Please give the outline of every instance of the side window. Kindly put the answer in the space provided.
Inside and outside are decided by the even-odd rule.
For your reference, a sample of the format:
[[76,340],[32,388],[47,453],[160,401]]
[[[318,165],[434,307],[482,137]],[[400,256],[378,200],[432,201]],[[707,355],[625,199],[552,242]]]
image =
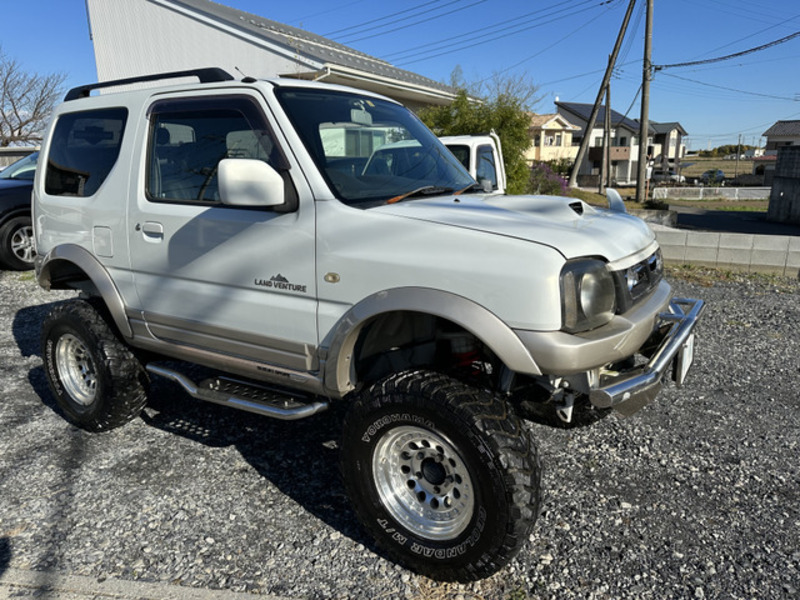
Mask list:
[[45,190],[47,194],[53,195],[87,197],[93,195],[106,179],[118,158],[128,112],[126,108],[111,108],[63,114],[58,118],[51,141],[45,176]]
[[476,178],[479,182],[483,181],[487,181],[491,182],[492,188],[496,190],[498,188],[495,162],[492,147],[487,145],[477,147],[477,158]]
[[213,204],[220,202],[217,174],[219,162],[226,158],[243,158],[263,160],[279,171],[286,171],[286,162],[276,145],[258,105],[247,96],[225,96],[221,97],[169,100],[156,103],[150,110],[150,131],[146,193],[149,200],[155,202],[196,202]]
[[464,167],[466,169],[469,171],[470,167],[470,150],[469,146],[463,145],[447,145],[447,147]]

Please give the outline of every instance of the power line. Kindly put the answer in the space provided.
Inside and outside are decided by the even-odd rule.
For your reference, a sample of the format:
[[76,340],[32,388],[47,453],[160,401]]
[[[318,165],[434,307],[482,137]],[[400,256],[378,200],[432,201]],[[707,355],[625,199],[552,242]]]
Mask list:
[[709,59],[664,65],[654,65],[653,67],[656,71],[671,68],[675,68],[708,64],[724,61],[760,51],[782,44],[800,36],[800,31],[794,33],[774,41],[752,48],[732,54]]
[[[516,25],[502,29],[493,34],[486,34],[468,39],[459,45],[454,46],[451,44],[440,52],[432,51],[428,52],[424,51],[411,54],[405,58],[395,61],[400,65],[405,65],[412,64],[435,58],[470,48],[472,48],[526,31],[547,25],[560,20],[586,12],[592,9],[605,5],[614,0],[608,0],[597,3],[593,6],[578,10],[544,21],[538,20],[532,25],[520,28]],[[482,38],[488,38],[481,41],[475,41]],[[518,31],[511,31],[516,28]],[[418,55],[420,58],[413,58]],[[556,11],[556,13],[564,11]]]
[[798,98],[792,98],[788,97],[762,93],[738,89],[709,83],[675,75],[674,74],[664,73],[665,76],[705,86],[743,94],[768,98],[773,99],[792,101],[798,101]]
[[332,8],[312,14],[307,15],[293,19],[291,22],[294,23],[301,23],[308,19],[313,19],[320,16],[334,12],[340,11],[344,8],[357,4],[367,1],[365,0],[354,0],[342,5],[337,5]]
[[751,34],[728,43],[708,51],[708,54],[718,51],[731,46],[745,40],[759,35],[774,28],[782,26],[788,23],[797,19],[800,15],[800,14],[794,16],[787,19],[783,20],[779,23],[770,26],[760,30]]
[[[441,2],[443,0],[430,0],[403,10],[363,22],[359,24],[349,26],[324,34],[325,37],[329,37],[348,31],[356,29],[361,29],[376,22],[389,20],[399,15],[405,15],[418,9]],[[454,2],[450,2],[447,4],[451,4]]]
[[[380,36],[410,27],[465,10],[476,5],[488,1],[486,0],[478,0],[469,4],[461,6],[452,10],[404,25],[357,38],[353,39],[348,39],[347,43],[352,43]],[[422,13],[418,13],[418,16],[431,11],[425,11]]]
[[[486,26],[456,35],[451,35],[444,39],[419,46],[415,48],[387,54],[384,58],[391,61],[400,60],[406,60],[418,56],[423,56],[447,48],[452,48],[454,43],[459,43],[463,40],[473,42],[518,28],[532,21],[538,25],[542,16],[550,16],[570,9],[554,10],[560,7],[571,4],[570,0],[566,0],[552,6],[527,13]],[[575,8],[582,5],[596,3],[598,0],[582,0]]]
[[[592,23],[591,21],[587,21],[574,30],[548,46],[508,67],[497,72],[496,74],[501,74],[509,71],[531,60],[571,37]],[[480,83],[485,82],[488,77],[479,82]]]

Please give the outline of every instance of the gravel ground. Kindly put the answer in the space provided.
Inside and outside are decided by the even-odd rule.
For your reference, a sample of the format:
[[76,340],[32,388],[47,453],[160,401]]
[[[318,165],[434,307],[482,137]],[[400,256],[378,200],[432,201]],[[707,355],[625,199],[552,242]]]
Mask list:
[[359,528],[338,480],[336,442],[342,413],[336,410],[304,421],[284,423],[193,401],[169,383],[156,381],[145,414],[127,426],[105,434],[88,434],[69,425],[58,413],[48,391],[39,355],[39,325],[50,304],[68,294],[47,294],[36,286],[30,274],[0,273],[0,349],[3,386],[0,402],[0,575],[7,568],[248,592],[295,598],[525,599],[533,598],[796,598],[800,592],[800,405],[800,286],[795,282],[767,279],[676,281],[677,294],[707,299],[709,305],[701,322],[694,369],[683,389],[668,388],[656,402],[629,419],[607,418],[589,427],[567,430],[530,425],[544,459],[545,505],[528,543],[510,567],[494,577],[470,585],[438,584],[407,571],[384,559]]

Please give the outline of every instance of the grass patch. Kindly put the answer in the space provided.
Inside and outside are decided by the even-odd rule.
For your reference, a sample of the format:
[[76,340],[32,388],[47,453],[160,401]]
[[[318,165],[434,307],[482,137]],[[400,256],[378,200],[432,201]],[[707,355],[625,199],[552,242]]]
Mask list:
[[[604,208],[608,208],[608,202],[605,195],[581,189],[575,188],[569,190],[569,196],[575,198],[579,199],[590,205]],[[626,189],[618,190],[623,198],[626,208],[631,209],[639,209],[654,208],[647,203],[644,204],[636,202],[632,199],[635,194],[635,189],[633,195],[629,195]],[[665,204],[663,208],[667,208]]]
[[731,200],[723,198],[697,200],[683,199],[669,200],[669,204],[673,206],[690,207],[704,210],[717,211],[744,212],[767,212],[769,205],[769,199],[757,200]]
[[733,178],[737,173],[739,175],[752,173],[753,159],[740,159],[738,163],[738,170],[735,160],[725,160],[718,158],[713,158],[687,157],[682,159],[682,162],[693,164],[681,169],[680,173],[688,179],[700,177],[705,171],[719,169],[724,172],[726,178]]

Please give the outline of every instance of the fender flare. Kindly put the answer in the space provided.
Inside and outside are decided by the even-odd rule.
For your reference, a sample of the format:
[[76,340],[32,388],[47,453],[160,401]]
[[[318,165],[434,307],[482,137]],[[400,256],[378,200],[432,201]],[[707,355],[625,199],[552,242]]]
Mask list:
[[37,266],[37,279],[41,287],[49,291],[52,286],[52,271],[62,262],[70,263],[85,273],[97,289],[109,311],[120,334],[127,339],[133,339],[133,331],[126,315],[123,299],[111,276],[102,264],[88,251],[82,247],[75,244],[62,244],[51,249]]
[[339,396],[343,396],[356,387],[353,381],[353,357],[356,344],[363,328],[377,316],[398,311],[414,312],[431,315],[453,322],[474,335],[491,349],[494,354],[512,371],[540,376],[541,371],[528,350],[510,327],[486,308],[462,296],[435,289],[415,287],[405,287],[382,291],[369,296],[352,307],[343,315],[328,337],[327,351],[322,352],[325,388]]

